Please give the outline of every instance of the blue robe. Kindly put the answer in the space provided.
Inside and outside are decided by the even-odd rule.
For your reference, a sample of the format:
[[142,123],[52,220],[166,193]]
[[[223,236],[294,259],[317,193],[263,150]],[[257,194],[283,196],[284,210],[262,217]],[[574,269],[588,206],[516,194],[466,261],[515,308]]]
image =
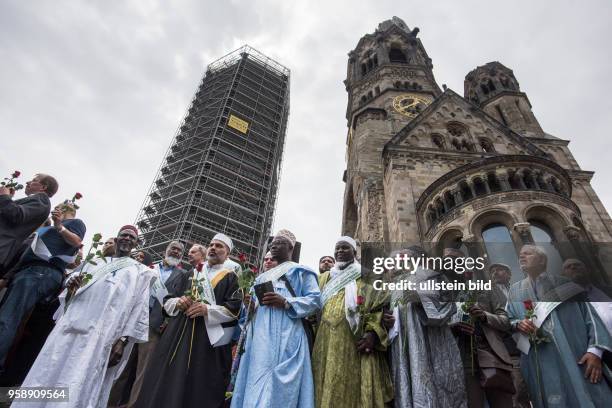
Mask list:
[[[602,363],[603,379],[597,384],[591,384],[584,376],[585,368],[577,363],[591,346],[610,351],[612,346],[610,336],[602,322],[588,302],[566,301],[554,309],[548,316],[541,327],[553,341],[537,344],[537,361],[535,346],[531,345],[528,355],[521,354],[521,371],[528,387],[531,401],[535,407],[604,407],[609,405],[612,400],[612,374],[606,365]],[[525,310],[522,300],[537,300],[528,278],[515,284],[511,287],[508,299],[507,310],[512,325],[525,318]],[[536,368],[539,362],[540,391],[538,389],[538,380]]]
[[287,309],[282,309],[258,305],[254,316],[248,328],[244,354],[242,355],[233,394],[231,407],[242,408],[252,407],[281,408],[290,408],[294,407],[307,408],[314,407],[314,388],[308,342],[300,319],[310,315],[320,309],[320,292],[315,272],[298,264],[285,274],[297,296],[293,298],[281,279],[274,282],[274,291],[286,298],[291,307]]

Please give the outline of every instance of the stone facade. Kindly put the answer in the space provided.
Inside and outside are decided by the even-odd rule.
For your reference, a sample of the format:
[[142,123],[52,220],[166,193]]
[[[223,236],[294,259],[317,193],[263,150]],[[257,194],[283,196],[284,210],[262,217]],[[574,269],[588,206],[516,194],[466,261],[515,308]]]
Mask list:
[[482,241],[482,231],[493,225],[505,225],[516,247],[533,240],[531,225],[536,225],[548,234],[553,245],[565,241],[587,241],[612,242],[612,221],[590,184],[593,173],[580,168],[568,148],[569,142],[545,133],[533,113],[528,99],[511,70],[496,61],[479,67],[466,75],[464,96],[438,86],[432,72],[432,63],[417,35],[418,29],[410,30],[401,19],[395,17],[380,24],[376,31],[363,37],[349,54],[346,87],[348,94],[347,117],[347,168],[344,176],[345,186],[342,233],[354,236],[362,242],[371,241],[418,243],[437,242],[443,245]]

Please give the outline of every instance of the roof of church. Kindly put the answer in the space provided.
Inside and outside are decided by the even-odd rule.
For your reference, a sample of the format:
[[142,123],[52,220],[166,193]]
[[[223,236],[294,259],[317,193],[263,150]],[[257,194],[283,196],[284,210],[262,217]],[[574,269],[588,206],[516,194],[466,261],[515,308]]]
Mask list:
[[523,146],[533,155],[546,157],[548,155],[527,138],[519,134],[489,115],[477,106],[470,103],[464,98],[448,88],[425,109],[420,113],[409,123],[405,126],[384,145],[383,152],[387,150],[387,148],[401,144],[404,139],[409,136],[410,132],[427,118],[436,112],[443,102],[452,98],[462,103],[469,105],[471,111],[480,116],[488,122],[494,127],[497,128],[519,145]]
[[390,27],[394,25],[406,32],[408,33],[412,32],[410,30],[404,21],[400,18],[396,16],[393,16],[392,18],[384,21],[379,24],[377,30],[375,31],[380,32],[385,31],[389,29]]

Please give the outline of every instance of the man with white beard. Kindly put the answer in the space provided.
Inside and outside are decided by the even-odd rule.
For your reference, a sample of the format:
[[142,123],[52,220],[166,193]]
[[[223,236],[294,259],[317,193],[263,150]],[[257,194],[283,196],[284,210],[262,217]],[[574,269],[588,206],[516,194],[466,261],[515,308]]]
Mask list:
[[[166,248],[164,259],[153,267],[157,279],[151,287],[149,303],[149,342],[137,344],[133,351],[127,366],[114,384],[109,401],[109,407],[123,406],[129,391],[129,401],[126,408],[132,408],[137,399],[141,389],[148,362],[160,338],[167,323],[167,319],[162,313],[162,303],[166,295],[175,291],[182,280],[181,277],[187,272],[179,266],[184,252],[184,245],[178,241],[172,241]],[[129,382],[133,366],[136,366],[136,372],[131,391]]]

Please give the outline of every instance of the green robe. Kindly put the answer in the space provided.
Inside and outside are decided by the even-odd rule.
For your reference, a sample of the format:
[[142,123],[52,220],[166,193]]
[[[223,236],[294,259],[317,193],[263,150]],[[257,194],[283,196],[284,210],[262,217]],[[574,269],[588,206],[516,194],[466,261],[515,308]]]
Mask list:
[[[367,354],[359,353],[356,348],[356,340],[345,317],[344,300],[344,288],[336,293],[323,308],[315,342],[312,362],[315,387],[315,402],[317,408],[339,407],[344,408],[381,408],[393,399],[393,388],[385,353],[388,343],[387,331],[381,324],[383,305],[389,300],[385,293],[374,290],[372,286],[364,283],[359,278],[357,282],[358,294],[365,297],[364,308],[372,312],[365,315],[364,332],[373,331],[377,334],[379,341],[376,345],[375,352]],[[320,276],[319,282],[322,290],[329,280],[330,273],[326,272]]]

